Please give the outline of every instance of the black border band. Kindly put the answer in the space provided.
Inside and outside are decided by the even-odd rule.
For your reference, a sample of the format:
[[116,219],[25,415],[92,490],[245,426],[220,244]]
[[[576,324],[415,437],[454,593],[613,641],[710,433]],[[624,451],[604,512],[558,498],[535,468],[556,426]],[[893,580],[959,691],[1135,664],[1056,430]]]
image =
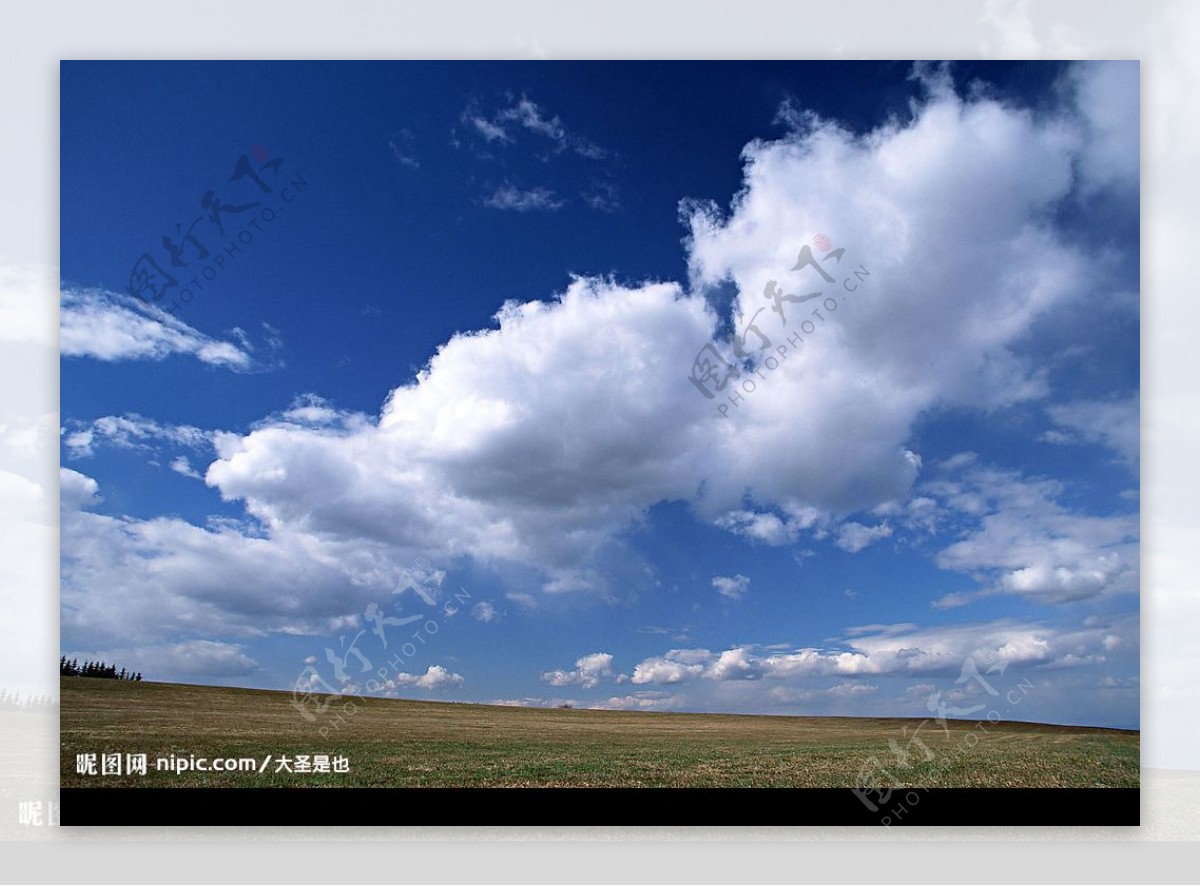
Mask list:
[[135,826],[430,826],[740,826],[1137,826],[1140,822],[1139,788],[896,788],[884,803],[873,793],[865,799],[849,789],[735,788],[62,788],[61,793],[61,824]]

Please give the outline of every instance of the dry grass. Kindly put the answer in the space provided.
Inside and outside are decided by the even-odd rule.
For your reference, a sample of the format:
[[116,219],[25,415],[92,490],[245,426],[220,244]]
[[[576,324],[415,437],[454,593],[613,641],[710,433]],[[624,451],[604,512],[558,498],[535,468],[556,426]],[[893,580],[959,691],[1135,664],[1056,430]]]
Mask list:
[[[919,732],[935,759],[928,763],[915,745],[907,768],[897,768],[887,740],[903,746],[920,720],[754,716],[539,709],[378,699],[355,701],[356,713],[343,712],[341,729],[332,728],[333,708],[316,723],[307,723],[289,703],[291,693],[80,678],[62,679],[61,753],[63,786],[361,786],[852,787],[865,762],[873,756],[903,785],[934,787],[1138,786],[1139,732],[1015,723],[951,722],[948,735],[931,720]],[[350,774],[154,772],[154,759],[169,754],[217,757],[256,757],[303,754],[341,754],[350,758]],[[150,759],[148,776],[90,777],[76,775],[76,753],[147,753]]]

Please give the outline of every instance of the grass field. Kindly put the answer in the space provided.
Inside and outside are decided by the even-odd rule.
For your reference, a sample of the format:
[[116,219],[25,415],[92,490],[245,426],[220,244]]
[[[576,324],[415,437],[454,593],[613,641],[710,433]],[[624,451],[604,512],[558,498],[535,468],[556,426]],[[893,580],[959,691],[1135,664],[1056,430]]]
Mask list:
[[[934,759],[928,763],[919,746],[910,746],[909,767],[900,768],[888,745],[892,738],[902,750],[920,720],[717,715],[544,709],[377,699],[356,702],[357,711],[332,730],[332,708],[315,724],[303,720],[284,692],[70,677],[61,679],[61,761],[63,786],[370,786],[851,787],[868,758],[875,757],[901,785],[932,787],[1136,787],[1139,782],[1139,732],[1033,724],[950,721],[948,735],[931,719],[919,732]],[[155,758],[170,756],[274,758],[266,773],[155,771]],[[76,754],[148,754],[148,775],[77,775]],[[349,773],[297,774],[274,771],[280,755],[344,755],[350,759]]]

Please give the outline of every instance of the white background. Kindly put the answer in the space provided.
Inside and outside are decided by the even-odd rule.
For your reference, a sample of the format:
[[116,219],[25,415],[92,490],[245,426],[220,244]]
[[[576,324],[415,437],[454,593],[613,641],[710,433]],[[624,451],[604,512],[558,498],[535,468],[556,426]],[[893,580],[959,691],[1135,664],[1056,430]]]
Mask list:
[[[1200,90],[1200,5],[1189,2],[890,2],[604,2],[342,2],[166,2],[107,5],[72,1],[0,7],[0,310],[0,468],[32,482],[0,487],[0,685],[53,689],[58,651],[57,528],[37,514],[57,512],[58,60],[65,58],[1134,58],[1142,60],[1143,650],[1143,827],[1139,829],[944,829],[873,831],[771,828],[647,829],[264,828],[261,832],[19,827],[13,797],[47,801],[57,796],[57,733],[0,733],[0,837],[24,843],[4,849],[7,876],[22,881],[154,882],[185,881],[337,882],[486,880],[496,882],[641,881],[965,882],[969,881],[1196,882],[1197,844],[1171,846],[1153,841],[1200,839],[1200,597],[1191,578],[1200,573],[1200,483],[1194,461],[1200,449],[1200,352],[1192,209],[1200,199],[1200,129],[1195,110]],[[731,821],[736,810],[713,808],[713,822]],[[317,845],[318,840],[361,841],[354,845]]]

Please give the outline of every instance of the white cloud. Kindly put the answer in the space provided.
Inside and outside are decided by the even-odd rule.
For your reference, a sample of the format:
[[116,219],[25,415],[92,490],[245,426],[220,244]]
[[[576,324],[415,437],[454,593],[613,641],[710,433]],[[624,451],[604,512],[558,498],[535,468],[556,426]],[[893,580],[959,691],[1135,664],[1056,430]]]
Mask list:
[[510,142],[511,139],[503,127],[493,123],[482,117],[474,116],[464,118],[477,132],[481,136],[489,143],[494,141],[501,142]]
[[1080,159],[1080,168],[1085,188],[1095,190],[1106,187],[1136,191],[1140,180],[1140,162],[1139,63],[1135,61],[1097,61],[1073,65],[1069,73],[1069,82],[1075,93],[1074,99],[1087,128],[1087,135]]
[[637,664],[629,681],[635,684],[661,683],[668,684],[680,683],[699,678],[706,671],[706,665],[713,657],[709,650],[697,649],[678,649],[669,651],[662,656],[649,658]]
[[589,709],[598,710],[670,710],[679,707],[683,701],[681,696],[665,692],[651,691],[641,691],[622,696],[613,696],[601,702],[591,705]]
[[[157,648],[153,647],[146,650],[133,650],[129,657],[120,657],[122,661],[127,660],[143,673],[172,673],[205,676],[242,676],[252,673],[258,666],[254,660],[243,652],[241,647],[235,644],[204,640],[192,640]],[[114,660],[120,656],[113,654]]]
[[[1124,617],[1107,626],[1064,628],[1037,623],[1006,620],[977,624],[947,625],[924,628],[913,625],[872,625],[854,631],[838,646],[827,648],[805,647],[788,652],[774,651],[754,652],[754,647],[738,646],[717,654],[705,649],[676,649],[644,660],[635,667],[632,684],[675,684],[702,681],[726,682],[731,681],[873,676],[880,677],[923,675],[960,676],[965,660],[974,655],[981,661],[1024,669],[1059,669],[1103,663],[1107,655],[1137,638],[1136,617]],[[851,694],[851,690],[843,688],[839,694]]]
[[119,416],[104,416],[89,422],[74,420],[68,421],[63,429],[63,442],[71,458],[91,457],[99,445],[109,445],[125,449],[138,449],[150,452],[157,451],[159,444],[164,443],[196,449],[209,448],[212,444],[212,433],[193,426],[163,424],[135,413]]
[[598,160],[606,159],[609,152],[581,136],[569,132],[559,117],[549,112],[534,101],[524,95],[507,107],[500,108],[489,116],[480,112],[476,103],[472,103],[462,115],[462,122],[466,124],[488,144],[511,144],[516,141],[515,134],[522,130],[540,139],[544,139],[550,143],[555,153],[569,151],[587,159]]
[[94,479],[71,469],[63,468],[60,471],[60,501],[62,510],[67,511],[81,510],[99,500],[98,485]]
[[540,679],[552,686],[558,687],[570,685],[578,685],[586,689],[595,687],[604,678],[612,675],[613,654],[607,653],[593,653],[579,658],[576,662],[576,667],[573,671],[556,670],[543,673]]
[[131,297],[93,289],[63,289],[61,295],[60,324],[60,346],[62,355],[70,357],[90,357],[109,362],[124,360],[161,360],[175,354],[190,355],[207,364],[243,371],[253,368],[253,359],[243,348],[230,342],[217,340],[203,334],[164,311],[143,306]]
[[808,133],[820,124],[820,119],[814,112],[800,107],[795,97],[787,96],[780,104],[776,112],[773,123],[784,126],[798,133]]
[[[845,513],[904,496],[920,464],[905,448],[916,417],[937,404],[979,408],[1044,396],[1048,389],[1041,370],[1014,347],[1035,323],[1101,285],[1076,249],[1066,245],[1037,215],[1072,193],[1073,167],[1083,136],[1071,117],[1038,117],[987,99],[959,100],[947,83],[929,76],[930,97],[910,123],[892,123],[861,139],[818,119],[786,138],[747,146],[747,184],[728,216],[705,204],[690,205],[692,280],[697,290],[732,282],[738,290],[738,329],[756,314],[774,349],[794,334],[803,339],[731,413],[740,445],[722,460],[725,471],[706,480],[711,497],[732,497],[734,485],[762,503],[807,504]],[[839,287],[849,268],[866,267],[871,275],[823,321],[810,317],[810,306],[788,306],[789,325],[783,325],[763,291],[769,280],[791,294],[820,289],[836,294],[811,268],[793,274],[798,251],[815,231],[827,234],[847,254],[827,263]],[[779,522],[766,521],[760,533],[776,539],[786,537]],[[804,335],[799,321],[812,320],[815,332]]]
[[[392,562],[394,553],[369,544],[318,540],[284,530],[265,533],[260,525],[215,520],[209,528],[198,527],[176,517],[135,518],[110,516],[94,511],[102,500],[95,480],[65,467],[61,472],[61,626],[65,644],[111,647],[116,645],[161,643],[163,638],[246,638],[275,633],[328,635],[344,628],[346,616],[363,610],[369,602],[388,599],[403,570]],[[410,562],[420,552],[410,551],[403,562]]]
[[192,681],[218,677],[242,677],[252,674],[258,667],[257,662],[245,653],[241,645],[207,640],[190,640],[181,642],[133,647],[109,647],[96,651],[72,649],[64,652],[68,659],[101,660],[133,672],[141,672],[145,680],[167,682],[175,680]]
[[[696,427],[701,409],[679,369],[696,339],[712,328],[702,302],[681,299],[675,287],[665,284],[630,290],[595,280],[574,283],[557,304],[508,304],[498,315],[499,329],[451,338],[412,385],[396,389],[378,425],[342,430],[318,430],[270,423],[243,437],[217,435],[218,461],[209,468],[207,481],[229,499],[243,499],[250,513],[269,524],[333,539],[368,539],[437,553],[442,561],[466,553],[484,561],[509,560],[545,568],[560,589],[570,584],[561,571],[575,569],[594,556],[646,508],[663,498],[686,497],[694,486],[703,428]],[[602,366],[613,366],[614,375],[596,374]],[[662,383],[647,385],[642,375]]]
[[850,553],[856,553],[882,539],[890,537],[893,532],[892,527],[885,522],[874,526],[868,526],[855,522],[847,522],[839,528],[835,543],[841,549]]
[[417,688],[427,690],[434,690],[462,686],[465,682],[464,678],[459,674],[451,672],[440,665],[431,665],[424,674],[417,675],[405,673],[399,673],[383,683],[378,691],[384,694],[388,694],[404,688]]
[[821,514],[814,507],[797,508],[797,512],[783,517],[768,511],[759,512],[742,510],[733,510],[719,516],[714,520],[715,525],[747,538],[774,546],[786,545],[795,543],[803,531],[821,523]]
[[1051,405],[1046,412],[1060,429],[1047,431],[1041,438],[1046,442],[1064,445],[1081,441],[1105,445],[1131,464],[1138,462],[1140,450],[1140,397],[1136,395],[1126,399],[1099,401],[1081,401]]
[[483,601],[475,604],[470,611],[471,616],[476,620],[485,623],[491,623],[499,619],[499,613],[491,602]]
[[705,676],[718,681],[748,679],[756,679],[762,674],[758,663],[747,648],[739,647],[723,651],[712,663],[705,672]]
[[269,424],[283,422],[317,427],[330,425],[353,418],[353,414],[334,409],[326,399],[310,392],[296,397],[288,408],[275,417],[273,422],[265,422]]
[[878,688],[875,684],[848,682],[842,682],[823,691],[830,696],[841,698],[851,698],[877,692]]
[[415,140],[412,131],[405,129],[401,129],[388,140],[388,147],[394,159],[402,165],[414,170],[419,169],[421,165],[414,155],[413,148]]
[[737,574],[731,577],[721,576],[713,576],[712,585],[720,595],[732,600],[739,600],[748,592],[750,585],[750,579],[743,575]]
[[526,190],[521,189],[509,183],[505,183],[496,189],[491,195],[484,199],[483,204],[490,208],[520,212],[539,211],[553,211],[561,208],[566,203],[550,189],[543,187],[536,187]]
[[618,211],[621,207],[617,189],[612,183],[603,181],[594,181],[581,192],[581,197],[590,208],[601,212],[612,213]]
[[170,468],[177,473],[193,479],[203,479],[201,475],[192,467],[188,458],[182,455],[177,457],[170,462]]
[[[982,593],[1012,593],[1049,603],[1065,603],[1109,594],[1136,593],[1139,583],[1138,513],[1096,516],[1072,512],[1058,501],[1063,491],[1060,483],[1048,480],[1027,480],[1012,472],[979,467],[970,469],[960,479],[928,485],[950,508],[970,515],[976,524],[962,538],[939,552],[936,559],[940,567],[990,578],[991,584]],[[940,606],[962,605],[976,595],[952,594],[937,601]]]
[[489,700],[487,704],[509,707],[558,708],[569,709],[579,707],[579,703],[577,699],[557,698],[544,699],[546,698],[525,696],[518,698],[504,698]]
[[500,111],[497,115],[498,120],[515,122],[524,127],[557,143],[563,142],[566,137],[566,132],[557,116],[550,118],[545,117],[541,108],[534,102],[523,96],[518,102],[511,107]]
[[1067,445],[1075,442],[1075,438],[1071,434],[1055,429],[1044,431],[1038,438],[1041,442],[1045,442],[1055,445]]

